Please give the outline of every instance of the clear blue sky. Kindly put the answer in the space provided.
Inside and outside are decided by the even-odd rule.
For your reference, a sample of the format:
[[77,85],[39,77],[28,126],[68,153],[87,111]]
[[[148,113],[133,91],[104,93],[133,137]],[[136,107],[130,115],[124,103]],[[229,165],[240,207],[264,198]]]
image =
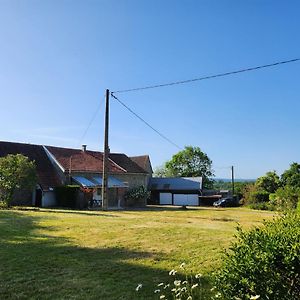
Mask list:
[[[14,141],[71,147],[78,147],[82,143],[86,143],[89,149],[103,150],[103,105],[84,139],[80,140],[98,105],[103,99],[105,88],[115,90],[171,81],[181,80],[300,57],[300,5],[299,1],[254,0],[244,1],[185,1],[175,0],[165,1],[63,0],[0,0],[0,85],[1,119],[0,140]],[[300,62],[273,68],[190,84],[119,95],[122,100],[155,127],[180,146],[189,145],[199,146],[213,160],[217,177],[230,177],[229,169],[219,168],[234,165],[236,176],[242,178],[253,178],[274,169],[281,173],[293,161],[300,161],[299,115],[300,109]],[[117,103],[112,100],[111,111],[110,147],[112,152],[123,152],[129,155],[149,154],[155,167],[172,157],[178,150],[158,136]]]

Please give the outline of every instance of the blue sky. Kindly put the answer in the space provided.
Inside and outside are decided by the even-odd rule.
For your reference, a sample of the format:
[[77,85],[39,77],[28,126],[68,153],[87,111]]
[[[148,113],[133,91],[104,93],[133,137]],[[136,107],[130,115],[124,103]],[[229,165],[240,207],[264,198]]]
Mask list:
[[[86,136],[81,138],[98,106],[103,101],[105,89],[116,90],[187,79],[300,57],[300,5],[299,1],[254,0],[244,1],[203,1],[155,0],[149,1],[111,0],[107,1],[75,0],[62,1],[0,0],[0,98],[1,140],[25,142],[59,146],[76,147],[83,143],[87,144],[89,149],[103,150],[103,120],[104,104],[100,109]],[[300,66],[300,62],[278,67],[195,83],[118,95],[120,99],[156,128],[180,146],[189,145],[199,146],[213,161],[217,177],[230,177],[230,171],[227,167],[234,164],[238,178],[254,178],[274,169],[281,173],[293,161],[300,161],[299,117],[300,105],[299,101],[300,89],[299,80]],[[169,144],[148,128],[116,102],[111,100],[110,145],[112,152],[123,152],[129,155],[149,154],[155,167],[170,159],[178,149]]]

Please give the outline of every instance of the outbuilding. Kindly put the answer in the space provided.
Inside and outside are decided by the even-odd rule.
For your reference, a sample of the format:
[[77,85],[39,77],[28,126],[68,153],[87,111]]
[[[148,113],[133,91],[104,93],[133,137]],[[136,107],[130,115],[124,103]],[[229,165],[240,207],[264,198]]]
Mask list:
[[164,205],[179,205],[181,206],[185,205],[196,206],[200,205],[199,199],[199,195],[201,195],[202,189],[202,177],[195,177],[159,178],[151,178],[150,184],[151,196],[149,204]]

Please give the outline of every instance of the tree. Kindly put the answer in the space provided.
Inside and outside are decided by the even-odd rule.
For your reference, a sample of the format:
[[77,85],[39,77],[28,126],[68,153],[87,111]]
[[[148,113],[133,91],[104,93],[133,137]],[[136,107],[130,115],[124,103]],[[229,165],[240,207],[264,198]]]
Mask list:
[[274,193],[280,186],[280,179],[278,175],[277,175],[275,171],[270,171],[272,172],[267,172],[265,175],[258,178],[255,184],[257,187],[259,189],[266,192],[270,193]]
[[284,186],[287,185],[294,187],[300,187],[300,164],[299,164],[295,162],[291,164],[289,169],[284,172],[281,176],[282,183]]
[[174,155],[171,159],[165,163],[165,170],[166,174],[168,174],[173,177],[194,177],[201,176],[203,179],[203,186],[206,188],[211,188],[214,181],[210,179],[214,174],[212,168],[212,162],[209,158],[206,153],[202,152],[199,147],[186,146],[183,150]]
[[36,167],[34,161],[31,161],[26,157],[20,154],[14,155],[9,154],[5,157],[0,158],[0,199],[6,203],[9,207],[13,197],[15,191],[22,189],[32,190],[36,183],[37,176],[36,175]]

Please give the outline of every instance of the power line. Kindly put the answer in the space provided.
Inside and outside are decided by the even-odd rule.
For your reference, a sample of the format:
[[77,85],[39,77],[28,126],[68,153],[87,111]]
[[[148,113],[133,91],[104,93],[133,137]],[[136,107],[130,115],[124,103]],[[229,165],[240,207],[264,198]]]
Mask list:
[[80,146],[82,142],[82,141],[85,137],[90,127],[94,121],[97,115],[104,103],[105,98],[105,96],[101,102],[100,102],[93,115],[88,124],[88,125],[85,130],[83,134],[79,140],[78,146]]
[[135,88],[122,90],[115,91],[112,93],[124,93],[143,90],[158,88],[175,85],[182,84],[205,80],[232,75],[256,70],[266,68],[272,67],[284,64],[296,62],[300,60],[300,58],[297,58],[289,60],[276,62],[271,64],[262,65],[248,68],[222,73],[191,79],[160,84],[153,85],[142,87]]
[[182,147],[179,146],[163,134],[156,129],[141,117],[136,113],[129,107],[117,97],[112,93],[111,92],[111,96],[115,99],[124,107],[136,117],[141,121],[155,132],[161,137],[180,150],[182,150]]

